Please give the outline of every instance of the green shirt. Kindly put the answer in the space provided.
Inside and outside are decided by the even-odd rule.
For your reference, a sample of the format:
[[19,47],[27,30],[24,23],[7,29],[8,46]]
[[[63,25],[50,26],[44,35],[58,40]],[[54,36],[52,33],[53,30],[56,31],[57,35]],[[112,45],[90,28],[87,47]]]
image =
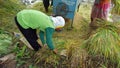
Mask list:
[[55,28],[53,22],[50,17],[43,13],[39,11],[35,10],[24,10],[20,11],[17,15],[17,19],[20,25],[25,29],[30,28],[35,29],[39,29],[40,30],[40,34],[39,35],[43,45],[45,44],[44,36],[46,36],[46,42],[49,48],[52,50],[54,49],[54,46],[52,40],[52,36]]
[[24,10],[20,11],[17,15],[17,19],[19,23],[22,27],[26,29],[29,28],[36,29],[40,29],[41,31],[45,31],[45,29],[49,27],[54,28],[55,28],[53,23],[50,17],[43,13],[39,11],[35,10]]
[[[52,36],[54,32],[54,29],[52,28],[47,28],[44,33],[43,30],[42,32],[41,30],[39,35],[41,40],[41,41],[43,44],[43,46],[46,42],[48,46],[52,51],[54,48],[54,46],[52,40]],[[45,43],[44,34],[46,37],[46,41]],[[47,33],[45,35],[45,32]]]

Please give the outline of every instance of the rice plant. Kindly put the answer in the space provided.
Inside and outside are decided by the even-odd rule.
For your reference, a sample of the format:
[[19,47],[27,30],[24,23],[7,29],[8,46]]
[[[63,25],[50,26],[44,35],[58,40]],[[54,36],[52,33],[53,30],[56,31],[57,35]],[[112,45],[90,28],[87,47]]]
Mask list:
[[89,25],[88,20],[86,20],[85,18],[81,20],[81,25],[80,23],[81,27],[80,25],[80,31],[79,29],[80,33],[80,37],[83,39],[87,39],[88,38],[90,34],[92,29],[91,30],[91,26],[90,28]]
[[[0,25],[1,29],[9,31],[14,31],[15,27],[14,18],[17,12],[23,9],[24,8],[26,7],[22,5],[21,4],[18,0],[0,0]],[[18,5],[18,3],[19,3],[19,4]]]
[[[82,49],[80,44],[78,44],[78,41],[74,40],[69,40],[68,39],[69,43],[68,42],[66,47],[67,57],[67,64],[66,64],[68,68],[84,68],[85,66],[84,60],[85,61],[87,56],[88,56],[85,50]],[[82,44],[82,40],[78,40],[81,42]]]
[[101,58],[103,57],[105,59],[101,59],[103,63],[104,62],[107,63],[108,67],[110,65],[108,65],[111,61],[114,65],[114,63],[118,66],[119,66],[120,58],[120,53],[119,55],[120,49],[120,39],[118,31],[119,29],[111,23],[110,23],[106,21],[101,20],[97,20],[96,23],[96,25],[98,28],[92,32],[88,39],[84,41],[86,42],[83,43],[83,47],[88,53],[90,55],[93,57],[97,56],[98,59],[100,57]]
[[46,68],[47,65],[48,68],[52,68],[50,67],[55,68],[57,66],[58,66],[60,60],[59,55],[56,55],[51,51],[45,48],[41,48],[43,49],[40,49],[40,52],[39,50],[36,54],[35,52],[34,59],[35,60],[34,63],[37,64],[42,65],[40,66]]
[[112,0],[112,2],[114,5],[112,9],[112,14],[116,14],[120,15],[120,0]]
[[6,31],[0,30],[0,56],[10,53],[12,50],[11,50],[9,45],[12,43],[12,39],[8,33]]

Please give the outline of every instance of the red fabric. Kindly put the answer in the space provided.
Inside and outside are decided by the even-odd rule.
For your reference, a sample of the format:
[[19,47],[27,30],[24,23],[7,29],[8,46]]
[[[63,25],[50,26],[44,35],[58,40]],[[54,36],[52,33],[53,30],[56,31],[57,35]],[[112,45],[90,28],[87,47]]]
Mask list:
[[[101,3],[97,3],[97,5],[95,2],[92,8],[91,18],[92,20],[91,21],[97,18],[103,19],[107,19],[110,7],[110,2],[106,3],[104,3],[104,4],[100,2]],[[104,0],[104,1],[105,1],[106,0]]]
[[106,4],[110,2],[110,0],[100,0],[101,4]]

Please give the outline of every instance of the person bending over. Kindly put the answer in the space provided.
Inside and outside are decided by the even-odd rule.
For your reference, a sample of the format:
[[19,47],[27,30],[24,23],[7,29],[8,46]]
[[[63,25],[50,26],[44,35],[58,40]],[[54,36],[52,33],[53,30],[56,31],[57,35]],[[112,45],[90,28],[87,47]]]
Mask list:
[[[52,37],[55,30],[55,29],[59,29],[63,27],[65,25],[65,21],[63,17],[61,16],[57,16],[55,17],[46,15],[46,14],[40,11],[28,9],[25,9],[17,13],[16,18],[15,16],[15,20],[16,24],[23,35],[30,44],[35,51],[38,51],[41,47],[42,46],[38,43],[37,39],[38,40],[40,36],[40,39],[43,45],[46,45],[46,43],[50,50],[52,50],[55,54],[56,52],[56,50],[53,44]],[[37,35],[36,30],[40,30],[39,35]],[[43,36],[46,36],[46,40],[45,42],[45,37]]]

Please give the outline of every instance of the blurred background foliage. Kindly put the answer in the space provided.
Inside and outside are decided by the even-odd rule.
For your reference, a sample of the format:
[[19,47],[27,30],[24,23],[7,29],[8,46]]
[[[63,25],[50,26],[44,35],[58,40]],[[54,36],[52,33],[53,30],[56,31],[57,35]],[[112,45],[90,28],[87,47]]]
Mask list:
[[[14,29],[14,24],[13,26],[14,22],[14,17],[17,12],[26,7],[23,5],[22,4],[20,1],[16,0],[0,0],[0,29],[6,30],[10,31],[11,28],[11,31]],[[11,26],[12,26],[13,27],[11,27]]]

